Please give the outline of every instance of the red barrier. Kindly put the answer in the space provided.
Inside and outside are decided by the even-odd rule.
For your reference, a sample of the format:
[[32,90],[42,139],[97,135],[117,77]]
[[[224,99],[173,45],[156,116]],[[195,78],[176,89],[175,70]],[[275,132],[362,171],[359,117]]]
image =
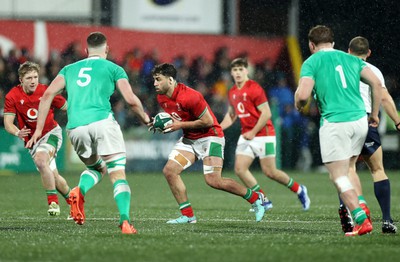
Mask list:
[[200,55],[211,61],[214,57],[215,50],[221,47],[227,47],[230,57],[234,57],[246,51],[251,61],[255,62],[259,62],[267,58],[274,63],[278,58],[285,44],[285,38],[267,38],[223,36],[217,35],[199,35],[168,33],[158,33],[129,30],[125,30],[111,27],[103,27],[87,26],[64,23],[46,23],[45,30],[38,32],[35,28],[35,22],[31,21],[22,21],[0,20],[0,47],[1,45],[1,38],[11,40],[17,48],[27,47],[32,53],[40,47],[35,46],[35,38],[42,37],[42,42],[47,40],[48,50],[63,50],[72,42],[77,41],[84,49],[86,37],[91,31],[101,31],[107,36],[112,56],[117,61],[121,61],[126,53],[137,47],[144,53],[156,50],[158,51],[160,61],[170,62],[176,55],[183,55],[190,59]]

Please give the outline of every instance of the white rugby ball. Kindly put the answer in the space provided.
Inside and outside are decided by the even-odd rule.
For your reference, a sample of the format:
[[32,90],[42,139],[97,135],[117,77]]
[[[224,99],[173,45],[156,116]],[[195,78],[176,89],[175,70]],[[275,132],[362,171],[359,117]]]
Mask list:
[[154,117],[153,122],[153,126],[155,130],[159,132],[163,132],[165,129],[165,127],[173,123],[173,121],[171,115],[165,112],[160,112]]

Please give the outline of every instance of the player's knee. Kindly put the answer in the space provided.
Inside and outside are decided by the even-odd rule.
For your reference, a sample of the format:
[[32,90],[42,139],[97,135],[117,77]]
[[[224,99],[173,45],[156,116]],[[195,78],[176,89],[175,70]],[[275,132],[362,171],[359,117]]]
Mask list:
[[41,158],[36,158],[35,161],[34,160],[36,166],[40,172],[47,167],[48,164],[46,163],[48,162]]
[[49,160],[46,154],[47,153],[36,153],[34,157],[34,162],[38,170],[41,171],[46,168],[49,164]]
[[235,166],[234,171],[237,176],[240,177],[244,176],[247,170],[247,169],[237,166]]
[[368,164],[368,168],[369,168],[372,174],[372,175],[377,174],[385,173],[384,172],[384,168],[382,162],[380,163],[373,163],[373,162]]
[[33,157],[34,162],[38,170],[40,171],[49,166],[50,162],[53,158],[55,154],[55,148],[52,146],[48,144],[41,144],[36,150],[36,152]]
[[266,169],[261,170],[263,171],[264,175],[271,179],[274,179],[276,176],[274,170]]
[[[110,158],[105,160],[108,173],[110,174],[117,171],[121,171],[125,172],[126,160],[126,154],[124,153],[118,153],[120,154],[116,154]],[[102,169],[104,169],[103,167]]]
[[221,178],[214,175],[209,175],[205,176],[205,181],[207,185],[215,189],[221,189],[221,187],[222,189]]
[[371,170],[371,172],[374,182],[385,180],[389,179],[385,172],[383,168],[381,169],[379,169]]
[[222,166],[215,166],[203,165],[203,172],[205,176],[205,180],[207,184],[208,185],[213,188],[217,189],[221,189],[223,185],[222,184],[221,171],[222,173]]
[[170,164],[172,163],[168,163],[164,166],[163,171],[163,173],[167,179],[170,177],[172,177],[180,174],[183,169],[181,168],[177,168],[177,166],[175,165]]
[[273,179],[277,177],[278,175],[278,170],[275,165],[269,165],[263,166],[262,164],[261,168],[264,175],[271,179]]

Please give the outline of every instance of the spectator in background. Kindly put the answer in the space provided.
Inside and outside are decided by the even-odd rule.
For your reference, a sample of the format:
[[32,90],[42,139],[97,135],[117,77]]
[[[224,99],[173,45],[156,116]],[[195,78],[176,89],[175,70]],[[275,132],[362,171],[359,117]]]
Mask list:
[[210,77],[211,82],[214,83],[218,81],[225,72],[229,75],[229,67],[230,59],[228,55],[228,50],[229,50],[226,46],[222,46],[215,51],[213,63],[212,70],[209,77]]
[[149,92],[151,87],[153,83],[153,79],[151,73],[151,71],[156,64],[158,64],[159,59],[158,50],[154,49],[144,55],[143,62],[141,70],[142,85],[147,89],[147,92]]
[[293,108],[294,100],[294,93],[292,89],[288,84],[287,78],[285,74],[284,73],[280,73],[277,80],[276,85],[275,85],[268,90],[268,95],[271,101],[277,104],[279,109],[279,115],[282,117],[286,114],[287,110],[287,105],[291,105]]
[[212,69],[212,64],[208,61],[202,56],[198,56],[193,60],[189,70],[189,77],[188,79],[189,85],[195,86],[197,82],[201,82],[206,86],[207,86],[209,90],[213,83],[212,83],[211,79],[211,75],[213,68]]
[[122,62],[122,66],[126,72],[128,76],[130,84],[131,84],[134,89],[134,93],[138,95],[140,97],[146,94],[147,92],[147,87],[141,85],[141,70],[143,66],[143,56],[142,51],[138,48],[134,48],[134,49],[127,52]]
[[272,104],[277,106],[279,114],[281,127],[281,145],[282,167],[294,170],[299,153],[299,136],[304,130],[299,129],[301,126],[302,117],[298,111],[294,107],[294,93],[288,83],[286,75],[283,73],[278,74],[277,84],[267,92]]
[[133,74],[138,77],[140,73],[140,71],[143,66],[143,56],[142,51],[138,48],[134,48],[133,50],[127,53],[124,59],[123,65],[126,66],[129,71],[132,71]]
[[187,57],[181,54],[176,56],[173,59],[172,63],[175,67],[177,69],[184,67],[189,67],[187,59]]
[[190,68],[186,57],[182,55],[177,55],[173,60],[173,64],[177,70],[177,79],[179,79],[179,81],[187,85],[189,82],[189,78]]
[[8,55],[5,59],[6,64],[5,65],[5,80],[4,85],[3,87],[6,93],[8,93],[12,87],[19,84],[19,78],[17,74],[17,72],[19,68],[19,55],[20,51],[15,48],[13,48],[9,50]]
[[46,64],[45,67],[45,73],[46,81],[49,83],[56,77],[59,71],[62,67],[63,66],[63,62],[60,55],[58,51],[54,50],[53,49],[50,53],[49,59]]
[[218,80],[216,81],[212,87],[212,94],[210,102],[210,105],[217,118],[218,121],[221,122],[224,116],[227,109],[226,106],[226,100],[228,92],[229,87],[232,85],[231,76],[227,73],[223,72],[220,76]]
[[32,58],[28,49],[29,48],[23,47],[22,47],[20,52],[22,53],[19,55],[18,62],[19,64],[23,64],[25,62],[29,60],[32,60]]
[[[262,63],[259,64],[256,68],[256,75],[259,75],[259,80],[260,85],[264,88],[264,90],[268,91],[271,87],[276,85],[276,78],[277,80],[276,74],[273,63],[268,59],[264,59]],[[258,70],[259,73],[257,73]]]
[[21,52],[16,48],[15,47],[9,50],[7,58],[6,58],[8,66],[10,71],[18,71],[19,65],[19,56]]
[[84,55],[84,52],[80,43],[76,41],[72,42],[61,52],[61,58],[63,62],[63,66],[67,65],[82,59],[84,58],[83,53]]

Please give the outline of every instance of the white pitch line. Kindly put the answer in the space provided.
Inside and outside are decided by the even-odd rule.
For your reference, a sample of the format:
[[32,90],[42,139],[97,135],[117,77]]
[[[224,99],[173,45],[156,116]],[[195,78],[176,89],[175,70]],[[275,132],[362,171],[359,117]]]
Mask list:
[[[329,222],[335,223],[336,225],[340,221],[319,221],[311,220],[313,221],[291,220],[269,220],[264,218],[262,222],[271,223],[294,223],[311,224],[309,223],[318,224],[325,224]],[[223,218],[225,219],[213,218],[207,218],[205,219],[198,220],[199,223],[208,222],[249,222],[254,223],[253,219],[231,219]],[[21,217],[19,216],[17,220],[34,221],[32,220],[39,221],[48,221],[61,218],[63,217],[53,218],[49,217],[43,218]],[[140,222],[149,221],[167,221],[173,218],[135,218],[135,217],[131,220],[136,221],[142,221]],[[118,221],[118,217],[112,218],[107,218],[103,217],[103,218],[96,217],[94,218],[86,218],[86,221]],[[8,219],[0,218],[0,221],[8,221]],[[16,221],[13,217],[12,221]]]

